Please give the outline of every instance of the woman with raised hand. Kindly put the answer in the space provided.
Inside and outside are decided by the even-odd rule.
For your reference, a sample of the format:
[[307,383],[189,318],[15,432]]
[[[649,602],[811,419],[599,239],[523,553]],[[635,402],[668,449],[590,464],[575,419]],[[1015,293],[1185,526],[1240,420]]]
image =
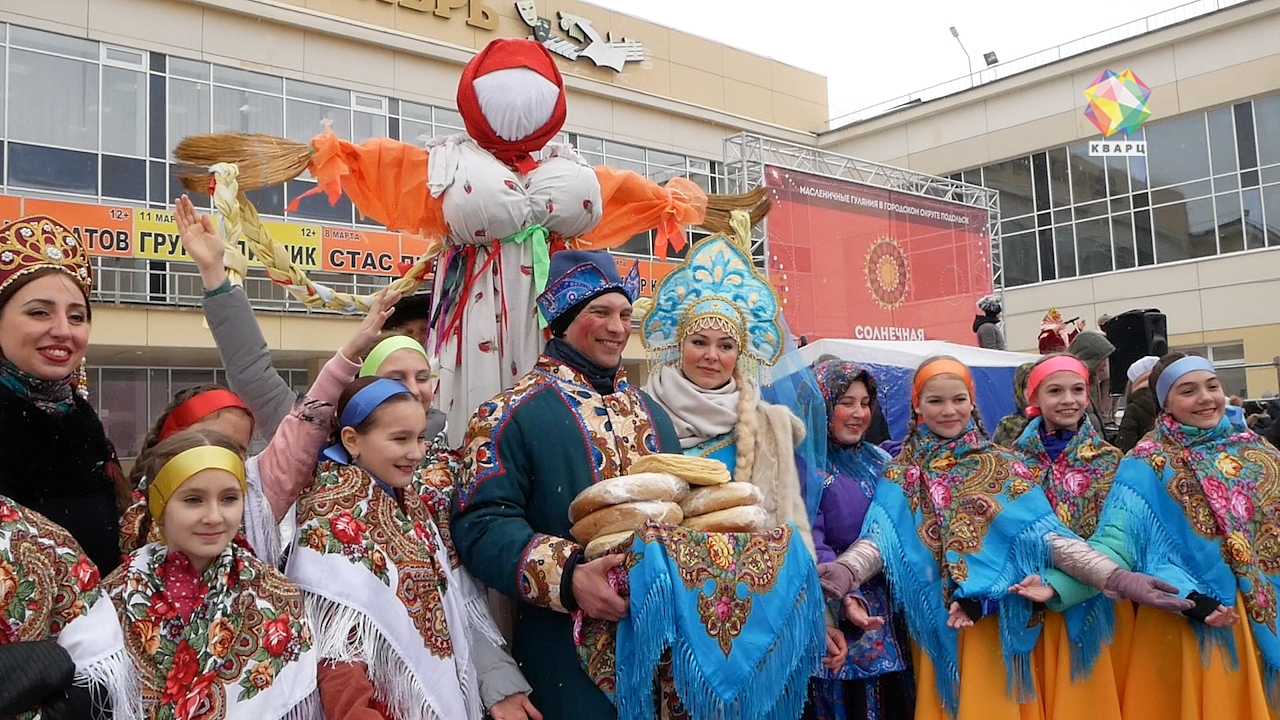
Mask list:
[[1052,562],[1087,580],[1091,585],[1142,601],[1181,610],[1185,603],[1164,593],[1166,586],[1149,577],[1124,571],[1086,545],[1058,520],[1023,459],[987,440],[974,401],[973,381],[968,367],[950,357],[937,357],[926,360],[915,372],[912,388],[913,413],[903,451],[885,468],[864,522],[863,537],[818,570],[829,598],[844,598],[883,569],[896,606],[904,615],[915,646],[916,718],[996,719],[1025,720],[1044,717],[1044,694],[1036,688],[1034,649],[1042,634],[1031,601],[1009,592],[1013,580],[1046,571]]
[[299,544],[290,560],[288,574],[303,590],[309,614],[314,619],[321,658],[319,682],[326,715],[330,720],[417,720],[421,718],[479,719],[486,711],[497,720],[541,719],[527,699],[528,684],[498,697],[486,683],[499,677],[477,675],[475,647],[483,638],[470,620],[475,594],[455,564],[452,544],[437,522],[420,481],[420,468],[426,456],[426,412],[406,387],[396,381],[371,376],[357,380],[345,390],[339,404],[337,441],[325,450],[313,484],[299,500]]
[[[1213,364],[1203,358],[1174,353],[1162,357],[1150,372],[1160,412],[1155,429],[1121,461],[1091,544],[1121,564],[1155,576],[1174,587],[1187,606],[1180,616],[1146,607],[1138,608],[1122,707],[1125,719],[1258,720],[1280,717],[1280,642],[1276,629],[1280,551],[1276,543],[1280,520],[1280,453],[1251,431],[1234,425],[1225,417],[1226,398]],[[1026,587],[1026,594],[1047,600],[1051,608],[1069,607],[1093,594],[1091,590],[1057,573],[1048,574],[1048,588]]]
[[[140,717],[157,720],[200,718],[210,720],[311,720],[321,718],[317,691],[317,654],[301,595],[292,583],[237,542],[247,491],[242,445],[214,431],[195,428],[176,433],[156,445],[151,456],[159,468],[146,487],[149,512],[161,538],[136,550],[102,584],[114,604],[135,670],[124,684],[142,706]],[[115,718],[134,717],[118,711]]]
[[[838,617],[848,611],[856,620],[843,628],[849,653],[839,669],[824,668],[810,681],[810,698],[805,717],[817,720],[849,720],[909,717],[913,711],[914,686],[908,666],[906,638],[891,606],[888,588],[883,578],[873,578],[841,601],[832,614]],[[832,561],[859,538],[876,483],[891,457],[865,438],[877,400],[875,377],[868,369],[852,362],[835,359],[814,366],[814,374],[825,403],[828,418],[826,459],[827,464],[819,510],[812,529],[819,564]]]
[[130,489],[98,415],[78,390],[90,332],[92,278],[86,249],[71,229],[50,217],[34,215],[0,226],[0,493],[69,531],[92,562],[105,574],[120,564],[119,513],[129,503]]

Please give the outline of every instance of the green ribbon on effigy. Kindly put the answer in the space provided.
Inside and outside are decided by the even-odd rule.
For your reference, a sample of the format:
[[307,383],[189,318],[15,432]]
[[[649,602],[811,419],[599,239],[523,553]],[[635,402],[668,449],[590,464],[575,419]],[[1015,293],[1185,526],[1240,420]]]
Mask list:
[[[519,244],[532,240],[533,260],[532,270],[536,297],[542,294],[548,284],[550,260],[549,253],[549,241],[551,233],[546,227],[540,224],[534,224],[502,240],[503,244],[509,242]],[[548,324],[544,316],[538,311],[539,328],[546,328]]]

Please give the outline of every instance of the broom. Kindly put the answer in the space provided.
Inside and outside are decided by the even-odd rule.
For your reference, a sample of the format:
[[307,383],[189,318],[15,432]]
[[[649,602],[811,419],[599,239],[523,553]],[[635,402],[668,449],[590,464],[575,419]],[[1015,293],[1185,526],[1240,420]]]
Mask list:
[[731,215],[735,210],[748,212],[750,219],[750,225],[755,226],[766,215],[770,208],[770,201],[766,196],[765,187],[758,187],[746,193],[738,194],[711,194],[707,196],[707,209],[701,227],[715,234],[733,235],[734,230],[730,222]]
[[260,134],[207,134],[185,137],[173,152],[180,164],[178,179],[189,192],[210,195],[212,175],[208,168],[219,163],[235,164],[239,169],[239,189],[244,192],[280,184],[297,177],[306,170],[313,151],[309,144],[295,142],[283,138]]

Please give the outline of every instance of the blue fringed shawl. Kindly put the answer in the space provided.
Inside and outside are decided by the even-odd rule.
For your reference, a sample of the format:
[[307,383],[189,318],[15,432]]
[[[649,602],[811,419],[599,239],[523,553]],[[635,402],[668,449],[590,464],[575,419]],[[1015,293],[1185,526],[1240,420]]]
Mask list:
[[[1008,673],[1008,692],[1020,703],[1035,697],[1030,656],[1039,638],[1041,625],[1031,625],[1032,602],[1007,592],[1009,585],[1052,566],[1048,534],[1077,537],[1057,519],[1022,458],[982,438],[972,424],[961,436],[947,441],[921,428],[921,437],[884,469],[864,524],[863,536],[877,543],[897,608],[903,613],[914,641],[927,652],[937,671],[937,689],[947,711],[954,717],[959,707],[959,674],[956,631],[946,626],[949,602],[962,598],[999,600],[999,619],[1002,650]],[[1096,635],[1101,643],[1102,628]]]
[[[1225,416],[1215,429],[1200,430],[1180,425],[1165,413],[1160,415],[1154,433],[1140,443],[1121,463],[1100,522],[1123,527],[1126,553],[1133,561],[1133,570],[1153,575],[1177,587],[1183,597],[1192,590],[1211,596],[1227,607],[1235,606],[1238,593],[1245,598],[1242,618],[1248,620],[1262,660],[1265,691],[1272,710],[1280,709],[1280,639],[1277,635],[1277,586],[1280,582],[1280,557],[1276,557],[1276,539],[1280,532],[1280,455],[1251,431],[1235,426]],[[1211,628],[1199,622],[1191,621],[1206,665],[1215,646],[1222,648],[1233,670],[1238,660],[1231,628]]]
[[693,720],[792,720],[802,713],[809,676],[816,670],[825,648],[822,593],[810,554],[790,523],[763,534],[702,533],[681,527],[648,526],[638,535],[629,572],[630,612],[617,627],[615,700],[620,720],[651,720],[654,716],[654,674],[663,653],[670,648],[673,682],[684,706]]

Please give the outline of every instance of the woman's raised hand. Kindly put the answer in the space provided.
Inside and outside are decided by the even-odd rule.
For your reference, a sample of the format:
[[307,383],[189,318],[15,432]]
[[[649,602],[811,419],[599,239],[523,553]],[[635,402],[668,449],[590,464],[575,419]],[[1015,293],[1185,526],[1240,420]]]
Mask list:
[[386,321],[394,312],[394,305],[401,299],[402,293],[393,291],[388,287],[379,292],[356,332],[341,349],[343,356],[359,364],[374,347]]

